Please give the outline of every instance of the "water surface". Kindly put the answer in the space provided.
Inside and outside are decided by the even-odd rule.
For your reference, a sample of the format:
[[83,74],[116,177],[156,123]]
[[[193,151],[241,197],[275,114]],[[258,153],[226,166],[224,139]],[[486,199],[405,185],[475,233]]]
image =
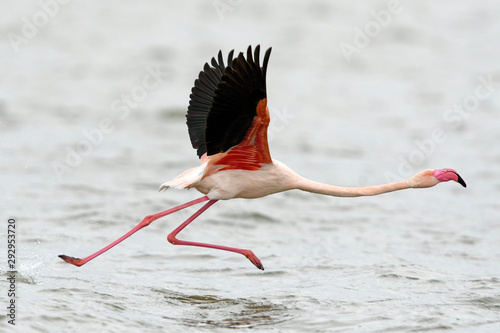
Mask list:
[[[318,1],[281,3],[231,2],[223,13],[211,1],[135,4],[112,1],[93,5],[75,2],[60,6],[49,22],[15,51],[5,32],[22,33],[23,17],[31,20],[41,8],[36,0],[29,5],[11,4],[2,10],[0,52],[4,61],[0,69],[1,205],[4,245],[7,219],[12,216],[17,222],[17,326],[18,332],[159,332],[225,332],[251,329],[264,332],[374,332],[453,331],[496,332],[500,326],[500,182],[499,85],[478,88],[484,80],[498,81],[499,5],[489,2],[404,2],[387,24],[348,60],[338,45],[354,43],[357,29],[363,31],[388,4],[384,2],[333,3]],[[268,73],[268,95],[271,112],[270,141],[272,156],[310,179],[343,186],[367,186],[405,178],[424,168],[456,168],[469,185],[467,189],[451,183],[424,190],[413,190],[369,198],[333,198],[298,192],[283,193],[261,199],[218,202],[179,235],[185,239],[252,249],[266,266],[261,272],[242,256],[208,249],[175,247],[167,242],[167,234],[196,210],[195,206],[157,221],[106,254],[78,269],[59,260],[58,253],[83,257],[99,249],[136,225],[143,217],[201,196],[194,191],[156,192],[160,184],[199,163],[189,141],[184,119],[191,86],[203,64],[219,51],[244,50],[250,44],[273,48]],[[144,91],[144,81],[155,67],[159,85]],[[2,311],[0,331],[12,331]],[[7,275],[5,249],[1,253],[4,281]],[[474,104],[477,88],[484,97]],[[7,303],[6,288],[1,292],[4,307]]]

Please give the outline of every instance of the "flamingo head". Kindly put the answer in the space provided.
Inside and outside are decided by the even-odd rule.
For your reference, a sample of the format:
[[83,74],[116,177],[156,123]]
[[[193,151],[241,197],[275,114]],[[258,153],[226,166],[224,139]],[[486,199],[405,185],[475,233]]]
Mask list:
[[425,188],[434,186],[441,182],[446,182],[452,180],[460,184],[464,187],[466,187],[466,183],[457,172],[453,169],[445,168],[446,169],[425,170],[418,173],[414,176],[408,181],[410,187],[415,188]]

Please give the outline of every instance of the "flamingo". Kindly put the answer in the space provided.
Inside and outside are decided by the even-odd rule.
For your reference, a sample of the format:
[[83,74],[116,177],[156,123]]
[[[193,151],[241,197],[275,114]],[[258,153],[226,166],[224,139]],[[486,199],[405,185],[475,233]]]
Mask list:
[[241,53],[233,59],[234,50],[228,54],[226,66],[220,50],[216,59],[212,57],[211,64],[206,63],[192,89],[187,115],[187,126],[192,145],[201,161],[201,165],[186,171],[175,178],[162,184],[159,191],[170,188],[183,189],[195,188],[205,196],[158,213],[147,216],[135,227],[118,239],[102,249],[82,259],[63,255],[58,256],[65,261],[79,267],[105,252],[141,229],[160,218],[199,203],[206,202],[203,206],[168,235],[167,240],[173,244],[203,247],[239,253],[249,259],[258,269],[265,270],[259,258],[250,250],[212,244],[180,240],[175,236],[200,215],[219,200],[238,198],[253,199],[276,193],[296,189],[328,196],[345,197],[372,196],[395,191],[414,188],[428,188],[452,180],[466,187],[466,183],[454,169],[423,170],[407,180],[374,186],[353,188],[328,185],[309,180],[297,174],[284,164],[271,158],[267,137],[267,131],[270,120],[267,104],[266,83],[267,69],[272,47],[265,52],[262,67],[260,63],[260,46],[255,47],[254,53],[249,45],[245,56]]

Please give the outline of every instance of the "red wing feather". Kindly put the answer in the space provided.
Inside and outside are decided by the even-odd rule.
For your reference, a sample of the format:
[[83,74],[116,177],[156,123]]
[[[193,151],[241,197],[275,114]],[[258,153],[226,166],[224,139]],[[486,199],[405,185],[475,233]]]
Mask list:
[[267,99],[262,99],[258,104],[256,109],[257,113],[250,127],[241,143],[231,149],[227,152],[218,154],[212,157],[210,161],[211,166],[221,166],[214,169],[218,171],[223,170],[233,169],[256,170],[261,169],[262,165],[272,163],[267,138],[267,130],[270,120],[267,105]]

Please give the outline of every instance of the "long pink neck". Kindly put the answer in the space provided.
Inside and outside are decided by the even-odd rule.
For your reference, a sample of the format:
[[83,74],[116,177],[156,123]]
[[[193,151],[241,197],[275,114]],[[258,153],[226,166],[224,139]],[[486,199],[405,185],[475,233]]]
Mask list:
[[342,197],[372,196],[399,190],[408,189],[410,186],[407,181],[404,181],[386,184],[374,186],[353,188],[333,186],[316,182],[300,177],[294,187],[301,190],[319,194]]

